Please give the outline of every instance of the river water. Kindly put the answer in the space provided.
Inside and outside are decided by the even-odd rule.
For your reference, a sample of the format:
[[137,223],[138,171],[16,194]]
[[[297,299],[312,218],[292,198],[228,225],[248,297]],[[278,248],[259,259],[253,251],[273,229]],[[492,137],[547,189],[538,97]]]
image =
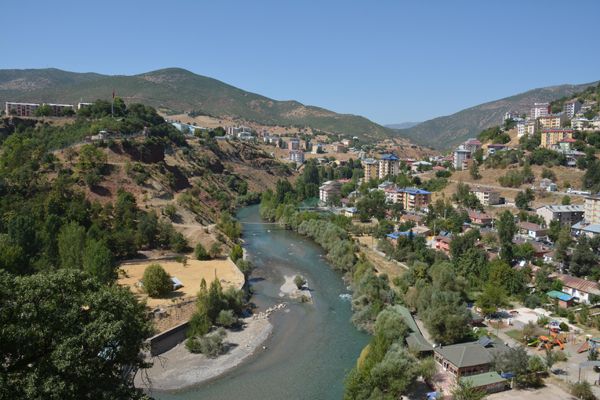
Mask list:
[[280,302],[279,289],[284,281],[283,276],[301,274],[306,278],[314,299],[314,304],[303,304],[291,301],[287,309],[274,313],[271,318],[274,328],[271,337],[265,342],[266,350],[259,349],[255,355],[230,372],[210,382],[183,392],[166,394],[153,393],[154,397],[161,400],[229,400],[233,399],[256,400],[316,400],[341,399],[343,395],[343,382],[346,374],[354,365],[361,350],[368,342],[368,336],[356,330],[350,322],[351,314],[350,301],[340,298],[340,294],[348,293],[339,273],[335,272],[325,260],[323,250],[310,240],[275,225],[262,225],[256,205],[241,209],[237,217],[244,224],[243,234],[249,258],[255,267],[250,281],[254,292],[252,300],[261,310]]

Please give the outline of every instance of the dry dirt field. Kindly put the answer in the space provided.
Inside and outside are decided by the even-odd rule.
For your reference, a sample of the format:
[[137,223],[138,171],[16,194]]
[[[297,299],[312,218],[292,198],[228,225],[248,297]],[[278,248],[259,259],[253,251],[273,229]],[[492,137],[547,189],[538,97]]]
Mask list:
[[[226,259],[217,259],[208,261],[190,260],[188,259],[186,264],[171,260],[149,261],[122,264],[119,269],[119,275],[118,284],[129,287],[142,299],[146,299],[148,307],[153,308],[160,306],[165,307],[171,305],[177,301],[182,301],[195,297],[200,287],[201,280],[205,279],[208,284],[217,276],[224,289],[232,286],[240,290],[244,283],[244,276],[230,259]],[[145,268],[154,263],[158,263],[173,277],[178,278],[184,286],[173,292],[170,297],[158,299],[148,298],[136,284],[142,279]]]

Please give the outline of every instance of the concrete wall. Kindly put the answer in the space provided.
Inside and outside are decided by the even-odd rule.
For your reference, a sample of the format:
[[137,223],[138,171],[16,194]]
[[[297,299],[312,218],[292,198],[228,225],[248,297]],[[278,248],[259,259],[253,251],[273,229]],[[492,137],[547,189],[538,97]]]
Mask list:
[[152,337],[147,340],[150,346],[150,355],[155,356],[163,353],[171,349],[186,339],[186,334],[189,323],[185,322]]

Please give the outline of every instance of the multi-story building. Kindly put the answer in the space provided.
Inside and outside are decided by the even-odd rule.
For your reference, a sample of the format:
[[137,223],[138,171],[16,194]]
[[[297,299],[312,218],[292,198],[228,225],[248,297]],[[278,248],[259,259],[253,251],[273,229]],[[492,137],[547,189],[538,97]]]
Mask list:
[[563,106],[563,111],[569,119],[573,118],[575,114],[577,114],[581,108],[582,107],[582,103],[578,100],[576,99],[572,99],[572,100],[565,102]]
[[300,148],[300,140],[297,138],[291,138],[288,142],[288,150],[292,151],[299,150]]
[[546,116],[551,113],[551,108],[550,104],[546,102],[547,103],[534,103],[534,107],[531,110],[530,114],[530,118],[535,119]]
[[495,205],[500,203],[500,193],[492,189],[483,187],[472,187],[471,191],[476,197],[483,206],[488,206]]
[[65,111],[71,110],[74,111],[74,106],[70,104],[63,104],[45,103],[45,105],[49,106],[51,110],[51,115],[56,116],[61,116],[65,114]]
[[362,160],[362,164],[364,171],[364,178],[367,182],[371,180],[372,179],[376,179],[380,176],[378,174],[379,166],[378,161],[372,158],[369,158]]
[[522,119],[520,114],[514,111],[509,111],[504,114],[503,123],[510,120],[517,121],[521,120]]
[[471,157],[471,151],[467,149],[461,144],[453,153],[453,165],[456,170],[462,170],[467,168],[468,162]]
[[584,205],[547,205],[536,209],[536,214],[543,218],[547,226],[549,227],[552,221],[559,221],[560,225],[570,227],[584,219]]
[[556,128],[554,129],[543,129],[541,135],[541,142],[540,146],[544,148],[551,148],[556,145],[560,142],[565,139],[573,139],[573,129]]
[[346,146],[341,143],[331,143],[329,147],[330,152],[335,153],[345,153],[347,150]]
[[577,117],[579,118],[575,118],[571,119],[571,128],[575,130],[584,131],[589,129],[591,125],[591,121],[584,117]]
[[477,150],[481,149],[482,145],[482,143],[478,140],[474,138],[471,138],[466,141],[465,141],[463,145],[465,149],[471,152],[471,154],[475,153]]
[[233,137],[240,137],[241,133],[246,133],[251,134],[253,130],[249,127],[243,126],[234,127],[236,126],[230,126],[228,127],[227,128],[227,134]]
[[5,114],[8,116],[14,115],[12,116],[27,117],[34,116],[36,109],[41,105],[36,103],[27,103],[9,102],[5,102]]
[[401,189],[396,187],[397,186],[391,186],[393,187],[388,187],[384,189],[385,196],[386,200],[387,203],[394,204],[399,204],[397,203],[403,204],[404,197],[404,193]]
[[533,135],[535,132],[538,126],[537,120],[533,119],[529,119],[524,121],[519,121],[517,124],[517,134],[519,138],[525,135]]
[[325,204],[329,204],[335,201],[339,198],[341,191],[341,183],[337,181],[326,181],[323,185],[319,187],[319,198],[321,202]]
[[378,177],[381,179],[389,175],[394,176],[399,174],[400,161],[398,157],[393,154],[382,154],[378,161],[379,166]]
[[558,114],[553,114],[545,116],[539,118],[539,124],[542,129],[546,128],[547,129],[557,129],[562,127],[567,120],[566,116],[563,112]]
[[304,152],[301,150],[290,150],[289,153],[289,160],[298,164],[303,164],[304,162]]
[[589,224],[600,224],[600,196],[589,196],[585,198],[584,213],[584,217],[585,221]]
[[409,210],[411,211],[416,210],[423,209],[428,207],[431,201],[431,192],[424,190],[416,188],[405,188],[401,190],[405,193],[404,194],[403,205],[405,210]]

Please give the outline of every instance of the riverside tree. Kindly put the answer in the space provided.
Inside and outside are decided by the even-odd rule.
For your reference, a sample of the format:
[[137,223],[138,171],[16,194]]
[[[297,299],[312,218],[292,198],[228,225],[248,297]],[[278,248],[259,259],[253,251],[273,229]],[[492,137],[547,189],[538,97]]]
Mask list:
[[3,360],[0,366],[0,399],[140,399],[145,397],[141,391],[133,387],[132,376],[138,369],[147,367],[140,355],[145,338],[151,335],[152,329],[145,316],[144,306],[138,302],[129,290],[116,286],[106,286],[80,271],[70,269],[18,278],[0,270],[0,302],[3,306],[0,313],[0,356]]

